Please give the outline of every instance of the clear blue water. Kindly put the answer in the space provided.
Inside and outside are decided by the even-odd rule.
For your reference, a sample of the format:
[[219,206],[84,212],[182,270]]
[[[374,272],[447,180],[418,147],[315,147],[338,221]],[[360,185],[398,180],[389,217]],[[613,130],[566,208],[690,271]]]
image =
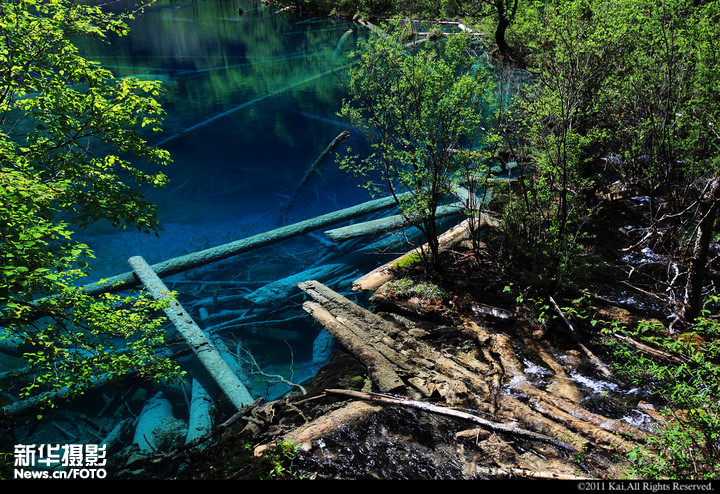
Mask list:
[[[146,192],[158,207],[163,229],[158,237],[96,225],[79,236],[95,251],[96,259],[88,282],[129,271],[127,258],[140,255],[151,264],[206,248],[215,246],[369,200],[367,194],[342,172],[332,158],[306,183],[286,210],[282,208],[318,156],[346,126],[336,116],[344,93],[338,78],[347,62],[345,52],[354,47],[364,28],[347,21],[308,18],[264,7],[251,0],[159,0],[130,23],[130,35],[101,44],[84,44],[82,53],[123,77],[131,76],[163,81],[166,92],[161,101],[167,113],[163,134],[152,136],[151,141],[169,150],[174,163],[164,170],[171,182],[165,189]],[[274,399],[297,387],[327,361],[332,343],[323,338],[327,335],[302,309],[303,294],[293,285],[269,298],[259,296],[270,282],[308,270],[331,265],[330,271],[311,276],[348,295],[352,280],[385,260],[377,249],[403,253],[408,247],[383,243],[367,248],[372,239],[331,246],[320,231],[164,279],[199,325],[220,339],[241,361],[246,385],[255,398]],[[133,423],[148,399],[159,390],[170,400],[175,418],[187,421],[190,381],[183,387],[168,387],[146,382],[100,389],[46,414],[39,423],[18,424],[13,432],[16,443],[26,444],[99,442],[121,423]],[[179,360],[191,377],[204,377],[192,354]],[[353,130],[338,152],[350,145],[360,150],[364,144]],[[132,442],[132,428],[112,445],[113,451]],[[109,6],[126,7],[121,1]]]
[[[118,232],[99,227],[89,231],[85,239],[98,257],[90,281],[128,271],[127,258],[140,254],[151,264],[191,252],[215,246],[365,201],[369,196],[341,171],[332,158],[305,184],[289,206],[284,208],[314,160],[346,126],[335,116],[344,94],[339,78],[347,64],[346,54],[363,34],[363,27],[348,21],[305,17],[247,1],[185,1],[159,0],[130,23],[130,35],[83,47],[87,57],[114,71],[116,77],[135,77],[162,81],[166,91],[161,101],[167,113],[162,135],[153,135],[149,141],[170,151],[174,163],[165,170],[171,181],[163,190],[146,192],[158,207],[163,230],[158,237],[128,231]],[[217,312],[230,311],[232,320],[245,310],[249,316],[236,332],[223,330],[221,336],[248,349],[263,372],[277,373],[294,382],[311,374],[317,366],[310,364],[317,330],[299,311],[299,290],[260,305],[254,291],[268,283],[318,265],[318,261],[331,253],[317,235],[285,242],[166,280],[167,285],[178,291],[189,312],[202,325],[202,314],[215,319],[204,325],[211,329],[228,322],[216,317]],[[355,263],[332,259],[325,262],[339,267],[323,280],[342,289],[359,270]],[[226,295],[232,300],[225,304],[196,304],[197,299]],[[271,385],[256,394],[270,398],[288,389],[282,385]],[[363,145],[354,132],[337,151]]]
[[[203,246],[212,246],[233,239],[362,202],[367,197],[331,160],[298,196],[284,216],[277,211],[324,148],[346,127],[336,116],[343,93],[338,77],[347,62],[345,51],[354,47],[357,37],[364,35],[360,26],[346,21],[306,18],[259,5],[253,1],[181,1],[161,0],[130,22],[130,35],[85,48],[85,53],[122,77],[132,76],[163,81],[166,93],[162,101],[167,114],[163,135],[152,136],[150,140],[169,150],[174,160],[172,166],[164,170],[171,182],[163,191],[148,191],[148,196],[158,205],[164,231],[158,240],[140,235],[124,235],[116,240],[110,231],[97,228],[94,233],[106,233],[110,235],[87,240],[104,262],[96,267],[96,278],[126,271],[127,255],[143,255],[151,264]],[[354,133],[344,144],[361,145]]]

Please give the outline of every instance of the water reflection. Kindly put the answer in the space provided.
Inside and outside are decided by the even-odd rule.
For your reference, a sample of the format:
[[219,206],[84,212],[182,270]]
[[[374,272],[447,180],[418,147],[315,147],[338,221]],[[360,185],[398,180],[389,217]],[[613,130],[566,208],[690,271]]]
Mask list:
[[[112,70],[119,77],[134,77],[162,81],[166,92],[162,103],[168,114],[162,136],[153,136],[151,141],[171,151],[174,163],[166,172],[172,181],[165,190],[147,193],[158,205],[166,232],[157,241],[139,236],[130,240],[138,243],[135,252],[116,253],[109,238],[87,240],[105,261],[95,276],[108,276],[127,269],[124,263],[128,255],[148,255],[150,263],[196,247],[198,242],[213,246],[226,241],[227,225],[252,224],[255,232],[278,226],[279,222],[295,221],[359,202],[367,197],[330,161],[317,180],[282,219],[270,214],[293,190],[317,156],[345,126],[334,117],[344,93],[338,78],[347,63],[345,53],[356,46],[357,37],[365,34],[353,23],[341,20],[304,18],[289,12],[280,13],[255,1],[182,1],[160,0],[130,21],[130,34],[105,43],[93,42],[82,47],[87,57]],[[193,229],[194,242],[181,241],[189,229]],[[128,8],[130,2],[111,3],[112,8]],[[359,147],[358,137],[352,134],[347,143]],[[127,235],[119,242],[129,242]],[[241,236],[252,232],[238,231]]]

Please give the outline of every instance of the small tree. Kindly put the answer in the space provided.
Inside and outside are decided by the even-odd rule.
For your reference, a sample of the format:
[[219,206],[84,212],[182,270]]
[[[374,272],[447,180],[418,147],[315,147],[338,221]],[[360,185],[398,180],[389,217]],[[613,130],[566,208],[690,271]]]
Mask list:
[[90,297],[74,286],[86,273],[92,252],[73,238],[72,224],[82,227],[101,220],[122,228],[133,226],[148,233],[158,228],[155,209],[137,190],[144,184],[159,186],[167,180],[161,173],[145,171],[133,165],[130,158],[159,166],[169,162],[168,152],[148,146],[139,129],[157,129],[162,115],[157,84],[130,79],[116,80],[110,72],[83,58],[71,40],[78,36],[104,37],[111,33],[124,34],[128,29],[122,18],[112,16],[95,7],[77,5],[67,0],[11,0],[0,4],[0,125],[0,270],[0,314],[2,318],[2,343],[17,344],[28,365],[25,372],[24,388],[18,392],[25,397],[45,391],[81,391],[97,379],[110,378],[130,372],[151,376],[177,376],[177,367],[157,354],[153,347],[162,341],[161,322],[156,315],[156,304],[147,297]]
[[442,200],[452,193],[458,179],[470,170],[481,171],[481,159],[458,151],[483,143],[485,134],[482,124],[489,110],[491,80],[471,51],[469,38],[463,35],[454,35],[438,42],[424,44],[407,42],[405,25],[395,22],[387,26],[389,31],[371,35],[360,47],[356,63],[349,72],[347,83],[348,97],[339,113],[363,133],[372,148],[371,154],[361,159],[357,156],[348,157],[343,166],[352,173],[363,178],[365,185],[372,190],[387,189],[396,198],[402,213],[418,227],[428,244],[426,255],[429,267],[437,268],[438,244],[436,225],[436,211]]
[[614,66],[611,62],[625,54],[623,30],[608,24],[613,3],[601,0],[593,3],[594,11],[584,2],[562,2],[527,11],[523,28],[529,50],[528,60],[531,79],[517,97],[522,133],[530,149],[527,160],[532,172],[520,178],[521,185],[518,199],[511,202],[507,211],[508,239],[509,250],[516,258],[525,259],[527,269],[549,280],[557,282],[567,281],[583,251],[581,240],[583,226],[594,208],[595,175],[592,166],[597,154],[608,142],[605,110],[608,98],[604,88],[612,82]]

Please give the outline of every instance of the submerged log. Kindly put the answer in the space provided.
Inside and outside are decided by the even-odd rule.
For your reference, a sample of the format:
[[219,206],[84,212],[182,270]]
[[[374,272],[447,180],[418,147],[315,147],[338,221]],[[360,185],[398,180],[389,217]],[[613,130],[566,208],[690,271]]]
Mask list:
[[199,438],[203,437],[212,431],[213,423],[212,414],[211,410],[214,405],[213,399],[203,386],[197,379],[192,379],[192,389],[189,413],[188,430],[186,438],[186,444],[193,443]]
[[328,76],[342,70],[344,67],[335,68],[325,71],[271,92],[259,97],[241,104],[230,109],[217,114],[203,121],[182,130],[176,133],[166,137],[155,144],[155,148],[164,145],[171,141],[205,126],[238,111],[253,105],[264,100],[309,83]]
[[[393,197],[385,197],[323,215],[215,247],[170,259],[151,266],[153,270],[161,278],[219,261],[262,247],[295,237],[339,223],[389,208],[397,203]],[[84,292],[94,295],[104,293],[117,292],[138,286],[139,281],[133,272],[123,273],[83,287]]]
[[179,303],[171,296],[170,292],[157,275],[141,256],[136,256],[129,259],[129,263],[140,280],[145,285],[156,300],[166,301],[168,305],[164,310],[165,314],[183,336],[190,347],[219,386],[238,410],[252,402],[253,398],[245,386],[227,364],[216,347]]
[[[380,233],[384,233],[402,228],[413,224],[413,220],[402,214],[396,215],[338,228],[323,233],[334,242],[342,242],[356,238]],[[438,207],[436,211],[436,218],[443,218],[461,213],[464,208],[462,203],[457,203]]]
[[244,297],[257,305],[271,305],[288,299],[297,288],[297,284],[310,279],[327,280],[340,273],[348,267],[346,265],[337,263],[313,267],[307,269],[278,280],[263,286]]
[[294,201],[307,182],[317,171],[320,166],[340,143],[349,137],[350,131],[344,130],[336,137],[333,140],[324,150],[320,155],[312,164],[302,179],[288,199],[282,209],[286,211]]
[[138,420],[133,440],[133,444],[137,444],[142,453],[152,453],[158,451],[160,447],[156,437],[156,432],[167,423],[176,420],[172,412],[172,407],[170,403],[160,391],[148,401],[141,412]]

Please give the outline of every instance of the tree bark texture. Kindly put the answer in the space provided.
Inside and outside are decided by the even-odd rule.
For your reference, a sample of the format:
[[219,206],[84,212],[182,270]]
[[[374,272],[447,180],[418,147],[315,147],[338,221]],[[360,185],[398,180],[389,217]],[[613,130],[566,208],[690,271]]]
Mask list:
[[720,177],[715,176],[700,200],[700,218],[698,223],[688,277],[686,285],[683,316],[686,322],[691,323],[698,317],[701,311],[703,302],[703,285],[706,274],[707,261],[710,243],[713,235],[718,211],[720,182]]
[[[384,300],[382,307],[395,305],[397,310],[386,313],[375,313],[363,308],[312,279],[297,286],[310,298],[305,304],[306,310],[364,365],[376,392],[329,389],[325,392],[358,400],[367,400],[378,405],[411,407],[428,413],[445,415],[477,425],[490,433],[488,447],[494,434],[509,442],[520,441],[554,458],[543,464],[524,464],[522,459],[478,468],[499,468],[496,476],[512,476],[512,472],[531,477],[534,471],[541,478],[561,465],[556,475],[573,477],[578,463],[566,462],[566,458],[584,455],[587,450],[605,454],[607,458],[615,458],[617,452],[629,452],[634,446],[644,443],[647,433],[629,424],[586,409],[583,405],[585,393],[565,368],[568,364],[553,354],[539,341],[513,339],[503,331],[495,331],[481,321],[507,324],[508,319],[482,314],[477,317],[434,318],[431,324],[398,301]],[[518,354],[534,354],[554,373],[554,377],[542,387],[532,383]],[[580,475],[603,477],[606,468],[617,468],[613,460],[598,470],[592,465],[598,460],[594,458]],[[581,347],[574,354],[579,360],[587,355]],[[372,297],[385,297],[383,290],[378,290]],[[555,449],[554,456],[547,448]],[[421,399],[410,399],[411,394]]]

